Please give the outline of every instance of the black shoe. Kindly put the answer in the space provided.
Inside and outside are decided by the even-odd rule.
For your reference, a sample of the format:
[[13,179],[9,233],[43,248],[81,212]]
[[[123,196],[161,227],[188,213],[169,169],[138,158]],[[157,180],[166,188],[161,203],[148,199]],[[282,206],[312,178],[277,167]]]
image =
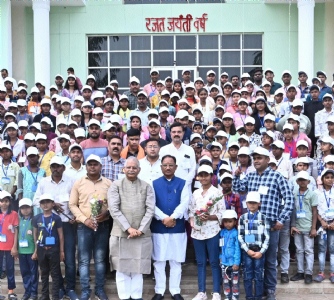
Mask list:
[[174,296],[172,296],[172,299],[177,300],[184,300],[184,298],[179,294],[174,294]]
[[304,280],[305,284],[311,284],[313,280],[312,277],[312,275],[308,274],[306,274],[305,277],[305,282]]
[[164,296],[160,294],[155,294],[152,299],[153,300],[160,300],[164,298]]
[[27,295],[22,295],[24,296],[20,299],[23,300],[27,300],[31,297]]
[[7,276],[6,270],[2,271],[1,274],[0,279],[5,279]]
[[282,284],[287,283],[289,283],[289,279],[288,274],[284,273],[281,273],[281,282]]
[[8,299],[11,300],[17,300],[17,295],[14,293],[10,293],[12,294],[8,294]]
[[289,279],[292,281],[297,281],[305,279],[304,278],[304,273],[298,273]]

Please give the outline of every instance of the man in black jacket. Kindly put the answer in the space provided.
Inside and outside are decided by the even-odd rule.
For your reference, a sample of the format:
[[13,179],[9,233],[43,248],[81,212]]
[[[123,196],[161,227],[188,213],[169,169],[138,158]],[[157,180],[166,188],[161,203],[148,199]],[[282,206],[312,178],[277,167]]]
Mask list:
[[53,126],[50,130],[53,132],[55,132],[56,126],[56,117],[52,115],[51,115],[50,111],[52,106],[51,105],[51,101],[50,99],[46,99],[44,98],[41,102],[41,113],[36,115],[33,120],[34,124],[35,122],[39,123],[43,119],[41,118],[47,117],[52,121],[53,125]]

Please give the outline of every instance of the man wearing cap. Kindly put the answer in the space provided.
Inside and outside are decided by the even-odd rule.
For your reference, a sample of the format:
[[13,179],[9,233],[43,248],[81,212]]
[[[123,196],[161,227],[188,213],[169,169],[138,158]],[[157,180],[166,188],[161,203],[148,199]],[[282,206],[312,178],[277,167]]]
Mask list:
[[[1,79],[0,83],[1,81],[0,87],[1,85],[5,86],[5,79],[8,77],[9,73],[8,75],[8,70],[4,68],[5,69],[1,69]],[[16,90],[18,89],[18,86],[16,80],[13,78],[12,77],[13,83],[13,89]]]
[[326,82],[327,76],[326,72],[322,71],[317,71],[316,76],[322,81],[319,84],[321,93],[325,93],[323,94],[330,93],[331,95],[331,88],[328,86],[327,86],[325,82]]
[[[216,74],[213,70],[209,70],[206,75],[207,83],[204,87],[206,87],[210,95],[211,90],[211,86],[215,84]],[[222,90],[219,86],[218,89],[219,93],[222,93]]]
[[254,89],[255,91],[261,89],[263,77],[263,72],[262,68],[255,68],[253,75],[254,81]]
[[[101,175],[107,178],[113,182],[114,181],[118,179],[122,176],[124,176],[123,168],[126,160],[120,156],[123,147],[122,146],[123,141],[121,140],[123,139],[118,136],[113,136],[110,141],[108,146],[108,150],[109,154],[108,156],[101,159],[102,167]],[[120,176],[118,175],[123,174]]]
[[[104,291],[106,267],[105,258],[107,254],[109,230],[109,216],[107,198],[107,192],[112,182],[101,175],[102,164],[99,156],[92,154],[87,157],[86,164],[87,175],[74,182],[71,193],[69,202],[69,206],[78,223],[77,231],[78,239],[78,253],[80,280],[82,293],[80,299],[87,300],[91,297],[91,291],[89,281],[90,271],[90,259],[94,256],[95,278],[95,295],[101,300],[107,300],[108,298]],[[96,200],[102,200],[102,208],[97,216],[92,215],[92,202],[96,203]]]
[[183,81],[182,83],[182,87],[185,93],[186,87],[187,85],[191,83],[192,83],[191,80],[191,71],[186,69],[182,71],[182,77]]
[[107,141],[100,138],[101,130],[100,123],[99,121],[95,119],[91,119],[88,124],[88,128],[89,138],[80,143],[81,148],[82,146],[85,162],[89,155],[94,154],[100,157],[101,158],[106,157],[108,154],[108,143]]
[[70,160],[70,163],[66,165],[66,168],[64,174],[65,175],[70,178],[77,180],[86,175],[87,173],[85,166],[81,164],[81,162],[83,158],[83,151],[81,146],[75,143],[76,144],[72,144],[69,148],[69,152],[68,156]]
[[156,86],[156,84],[160,77],[159,70],[158,70],[154,68],[150,70],[150,74],[151,82],[147,84],[143,87],[143,90],[149,98],[150,103],[151,102],[151,98],[155,95],[159,94],[158,93]]
[[319,111],[315,114],[315,127],[314,131],[315,133],[315,137],[318,139],[320,137],[328,134],[327,123],[328,118],[334,116],[333,103],[333,96],[330,94],[324,94],[322,103],[324,107],[325,108]]
[[[182,141],[184,144],[189,146],[190,142],[190,137],[192,133],[191,129],[188,126],[189,119],[189,115],[187,111],[183,110],[181,110],[176,114],[175,121],[181,124],[184,130],[183,129],[184,135],[183,133]],[[169,144],[170,143],[172,142],[171,133],[171,129],[168,129],[166,132],[166,140]]]
[[[260,209],[261,213],[265,214],[271,225],[269,247],[266,256],[264,279],[264,290],[266,291],[268,300],[275,300],[275,293],[277,282],[277,270],[276,266],[277,260],[277,252],[279,240],[279,233],[287,219],[288,221],[293,210],[294,198],[286,180],[282,174],[271,169],[268,165],[270,159],[269,156],[269,151],[261,147],[257,147],[252,154],[255,170],[257,171],[248,173],[242,180],[240,176],[242,172],[240,168],[235,170],[235,176],[233,180],[232,188],[235,192],[258,191],[261,196],[261,205]],[[284,199],[284,205],[281,210],[282,199]]]
[[50,99],[43,99],[41,102],[41,110],[40,114],[35,115],[33,122],[35,122],[40,123],[42,119],[46,117],[50,119],[52,123],[50,124],[51,126],[51,131],[54,132],[55,132],[56,124],[56,117],[50,114],[52,113],[50,113],[52,106],[52,104]]
[[140,137],[141,132],[137,129],[131,128],[131,129],[127,131],[127,141],[128,145],[122,150],[121,155],[122,158],[126,159],[132,156],[138,158],[136,159],[141,159],[145,157],[145,153],[143,148],[139,145]]
[[72,188],[74,181],[73,179],[63,174],[65,170],[65,166],[61,157],[55,156],[50,161],[51,176],[41,179],[38,185],[33,201],[34,207],[39,207],[40,197],[47,192],[53,196],[55,204],[53,213],[58,214],[62,221],[64,232],[64,243],[67,247],[64,247],[65,255],[65,278],[67,283],[66,292],[64,285],[64,280],[62,276],[60,278],[60,284],[59,299],[63,298],[65,293],[71,300],[79,299],[75,292],[76,263],[75,256],[76,249],[75,248],[75,220],[69,208],[69,201]]
[[62,75],[58,74],[55,77],[55,83],[57,87],[58,91],[57,93],[60,97],[62,95],[63,87],[64,80]]
[[277,90],[283,86],[279,83],[273,81],[275,80],[273,80],[275,76],[273,70],[269,68],[268,68],[264,71],[265,79],[271,83],[271,88],[270,93],[272,96],[275,92]]
[[129,90],[123,93],[128,97],[129,103],[128,109],[133,110],[137,108],[137,96],[140,89],[140,82],[138,78],[134,76],[130,78],[129,83],[130,90]]
[[[287,98],[286,97],[286,94],[288,90],[288,88],[291,84],[291,78],[292,80],[291,72],[288,70],[284,70],[282,74],[282,79],[284,86],[278,89],[279,91],[283,93],[283,99]],[[300,99],[301,97],[301,91],[298,89],[296,89],[296,93],[297,92],[295,97],[296,99]]]
[[127,120],[127,128],[131,128],[131,116],[135,114],[138,115],[141,119],[141,126],[143,127],[147,125],[148,123],[148,118],[149,110],[148,104],[149,102],[147,94],[143,91],[140,91],[137,95],[137,107],[133,110],[131,112]]
[[310,87],[307,83],[308,77],[305,71],[299,71],[298,74],[298,79],[300,83],[300,84],[296,87],[300,89],[301,93],[301,97],[302,101],[305,101],[309,93],[309,89]]
[[9,104],[10,106],[10,102],[6,97],[6,88],[4,86],[0,86],[0,105],[2,105],[6,110],[7,111]]
[[152,242],[150,227],[152,219],[154,215],[155,204],[155,200],[153,188],[146,182],[138,178],[140,167],[139,161],[134,157],[130,157],[125,163],[124,170],[126,176],[122,179],[114,181],[108,191],[108,202],[109,210],[114,222],[110,238],[110,252],[111,270],[116,270],[116,283],[119,299],[142,299],[143,287],[143,279],[142,274],[151,274],[151,268]]
[[[160,137],[160,133],[161,125],[158,119],[154,118],[150,120],[147,127],[148,131],[149,132],[148,137],[151,138],[158,140],[158,141],[160,148],[168,144],[168,142]],[[144,149],[145,149],[147,141],[148,140],[145,140],[141,142],[140,146]]]

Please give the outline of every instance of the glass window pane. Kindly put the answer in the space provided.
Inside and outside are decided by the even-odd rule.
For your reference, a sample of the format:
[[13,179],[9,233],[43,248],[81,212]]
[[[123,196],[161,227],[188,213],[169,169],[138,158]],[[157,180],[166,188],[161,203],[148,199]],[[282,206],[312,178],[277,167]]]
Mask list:
[[[182,81],[183,81],[182,78],[182,73],[183,69],[179,70],[178,71],[178,76],[177,78],[181,80]],[[191,76],[190,80],[192,81],[198,76],[196,75],[195,77],[194,72],[193,70],[189,70],[191,71]],[[184,69],[188,69],[187,68],[185,65]],[[176,79],[175,77],[174,80]]]
[[243,51],[243,65],[262,65],[262,51]]
[[176,62],[178,66],[182,65],[187,66],[196,66],[196,52],[176,52]]
[[129,66],[129,53],[127,52],[111,52],[110,55],[110,65],[111,67],[118,66]]
[[213,70],[216,74],[216,77],[215,84],[218,84],[219,86],[219,82],[220,74],[218,73],[219,71],[217,67],[210,68],[208,67],[200,67],[199,70],[199,77],[201,77],[204,81],[206,84],[206,79],[207,75],[206,75],[209,70]]
[[227,72],[229,76],[230,80],[231,78],[231,76],[236,75],[240,77],[241,75],[241,68],[239,67],[222,67],[221,70],[220,74],[224,73],[222,72]]
[[216,35],[199,35],[199,49],[215,49],[215,51],[218,47],[218,36]]
[[134,50],[150,50],[151,48],[151,37],[149,36],[132,36],[131,39],[131,49]]
[[127,36],[111,36],[109,37],[110,45],[110,50],[129,50],[129,37]]
[[107,67],[108,65],[108,53],[88,53],[88,57],[89,61],[88,66],[91,67]]
[[108,47],[107,46],[107,37],[102,37],[96,36],[98,37],[88,37],[88,51],[106,51]]
[[142,4],[160,4],[160,0],[142,0]]
[[113,68],[115,69],[110,69],[110,81],[115,79],[118,81],[119,85],[119,87],[127,88],[128,91],[129,87],[129,77],[130,79],[129,72],[129,68]]
[[149,52],[133,52],[131,53],[132,61],[132,66],[150,66],[151,64],[151,53]]
[[174,53],[172,52],[154,52],[153,55],[153,65],[156,66],[173,66],[174,64]]
[[172,36],[153,36],[153,49],[156,50],[173,50],[174,48],[174,37]]
[[161,0],[161,3],[168,3],[166,4],[173,3],[186,3],[189,1],[185,0]]
[[150,68],[132,68],[132,76],[135,76],[140,80],[140,84],[142,87],[151,81],[150,78],[149,73],[150,75]]
[[196,49],[196,36],[191,36],[177,35],[176,38],[176,49]]
[[246,49],[262,49],[262,35],[244,35],[243,38],[243,48]]
[[238,51],[222,51],[221,54],[221,65],[240,65],[240,52]]
[[98,88],[103,88],[108,85],[108,69],[106,68],[104,69],[90,69],[88,70],[89,74],[91,74],[95,76],[96,81]]
[[199,64],[202,65],[218,65],[218,51],[200,51],[199,54]]
[[173,71],[171,70],[162,70],[164,71],[159,71],[160,77],[160,79],[164,81],[167,76],[168,78],[168,76],[173,78]]
[[224,49],[240,49],[240,35],[222,35],[221,38],[221,48]]

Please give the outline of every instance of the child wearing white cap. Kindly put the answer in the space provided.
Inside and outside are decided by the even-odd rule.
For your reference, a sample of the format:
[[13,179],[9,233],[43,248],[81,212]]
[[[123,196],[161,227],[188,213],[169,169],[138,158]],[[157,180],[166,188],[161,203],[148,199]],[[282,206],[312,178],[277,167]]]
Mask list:
[[46,172],[46,176],[50,176],[51,174],[50,166],[50,162],[52,158],[56,154],[52,151],[49,151],[47,143],[47,139],[46,135],[40,133],[36,135],[36,146],[39,152],[39,167],[45,170]]
[[247,117],[245,120],[245,128],[246,132],[245,134],[249,139],[249,146],[251,153],[261,144],[261,136],[255,132],[255,119],[252,117]]
[[287,159],[283,152],[285,151],[285,147],[286,147],[282,141],[277,140],[271,145],[272,153],[277,162],[277,171],[280,172],[288,181],[292,176],[293,178],[293,170],[291,160]]
[[37,87],[33,87],[32,89],[31,87],[31,96],[29,104],[28,102],[27,112],[34,117],[36,115],[40,113],[40,103],[42,100],[39,89]]
[[283,141],[284,140],[284,136],[283,136],[282,132],[281,132],[276,129],[275,116],[271,114],[267,114],[264,118],[264,127],[268,130],[266,131],[271,131],[274,133],[275,137],[274,141],[275,140],[279,140]]
[[203,121],[205,125],[209,124],[210,117],[211,115],[211,111],[213,111],[214,107],[215,106],[211,105],[209,100],[208,99],[208,91],[206,88],[202,88],[198,90],[198,96],[200,101],[199,102],[192,105],[192,110],[197,109],[195,108],[200,109],[200,110],[203,114]]
[[125,132],[131,128],[127,128],[127,124],[129,116],[132,111],[132,110],[129,109],[129,101],[127,96],[126,95],[122,95],[119,100],[119,106],[116,112],[120,116],[122,120],[122,124],[119,125],[123,125],[122,127],[122,131]]
[[[297,158],[294,163],[296,172],[297,172],[296,175],[295,175],[289,179],[288,183],[290,187],[290,189],[294,192],[298,190],[298,185],[296,181],[297,177],[297,176],[301,171],[305,171],[310,175],[308,169],[309,171],[309,162],[307,157],[303,157],[301,158]],[[309,179],[310,183],[308,184],[308,188],[310,191],[314,191],[317,189],[317,185],[315,179],[311,176],[309,176]]]
[[[306,171],[300,171],[296,177],[296,181],[299,187],[294,192],[294,209],[291,215],[291,234],[294,238],[295,245],[297,249],[296,257],[297,259],[297,274],[291,277],[291,281],[296,281],[303,279],[306,284],[312,283],[312,279],[314,258],[314,239],[317,235],[316,226],[318,217],[317,210],[318,202],[316,193],[308,189],[308,186],[310,182],[309,175]],[[306,267],[304,270],[304,256],[306,263]]]
[[232,142],[237,142],[238,138],[238,135],[236,131],[236,128],[233,121],[233,115],[229,113],[225,113],[222,118],[223,123],[221,129],[227,133],[228,135],[228,141],[227,145]]
[[317,152],[316,162],[317,162],[318,175],[322,174],[321,173],[324,169],[324,161],[327,156],[330,155],[334,154],[334,139],[328,136],[324,136],[319,139],[320,143],[320,152]]
[[165,84],[162,80],[158,80],[156,84],[156,91],[155,95],[151,95],[151,92],[149,96],[151,97],[150,102],[151,100],[151,108],[155,108],[159,103],[162,99],[161,93],[165,88]]
[[17,123],[22,120],[23,120],[27,121],[30,126],[33,122],[33,117],[29,114],[27,112],[27,105],[26,100],[18,100],[17,102],[18,112],[16,116],[16,119]]

